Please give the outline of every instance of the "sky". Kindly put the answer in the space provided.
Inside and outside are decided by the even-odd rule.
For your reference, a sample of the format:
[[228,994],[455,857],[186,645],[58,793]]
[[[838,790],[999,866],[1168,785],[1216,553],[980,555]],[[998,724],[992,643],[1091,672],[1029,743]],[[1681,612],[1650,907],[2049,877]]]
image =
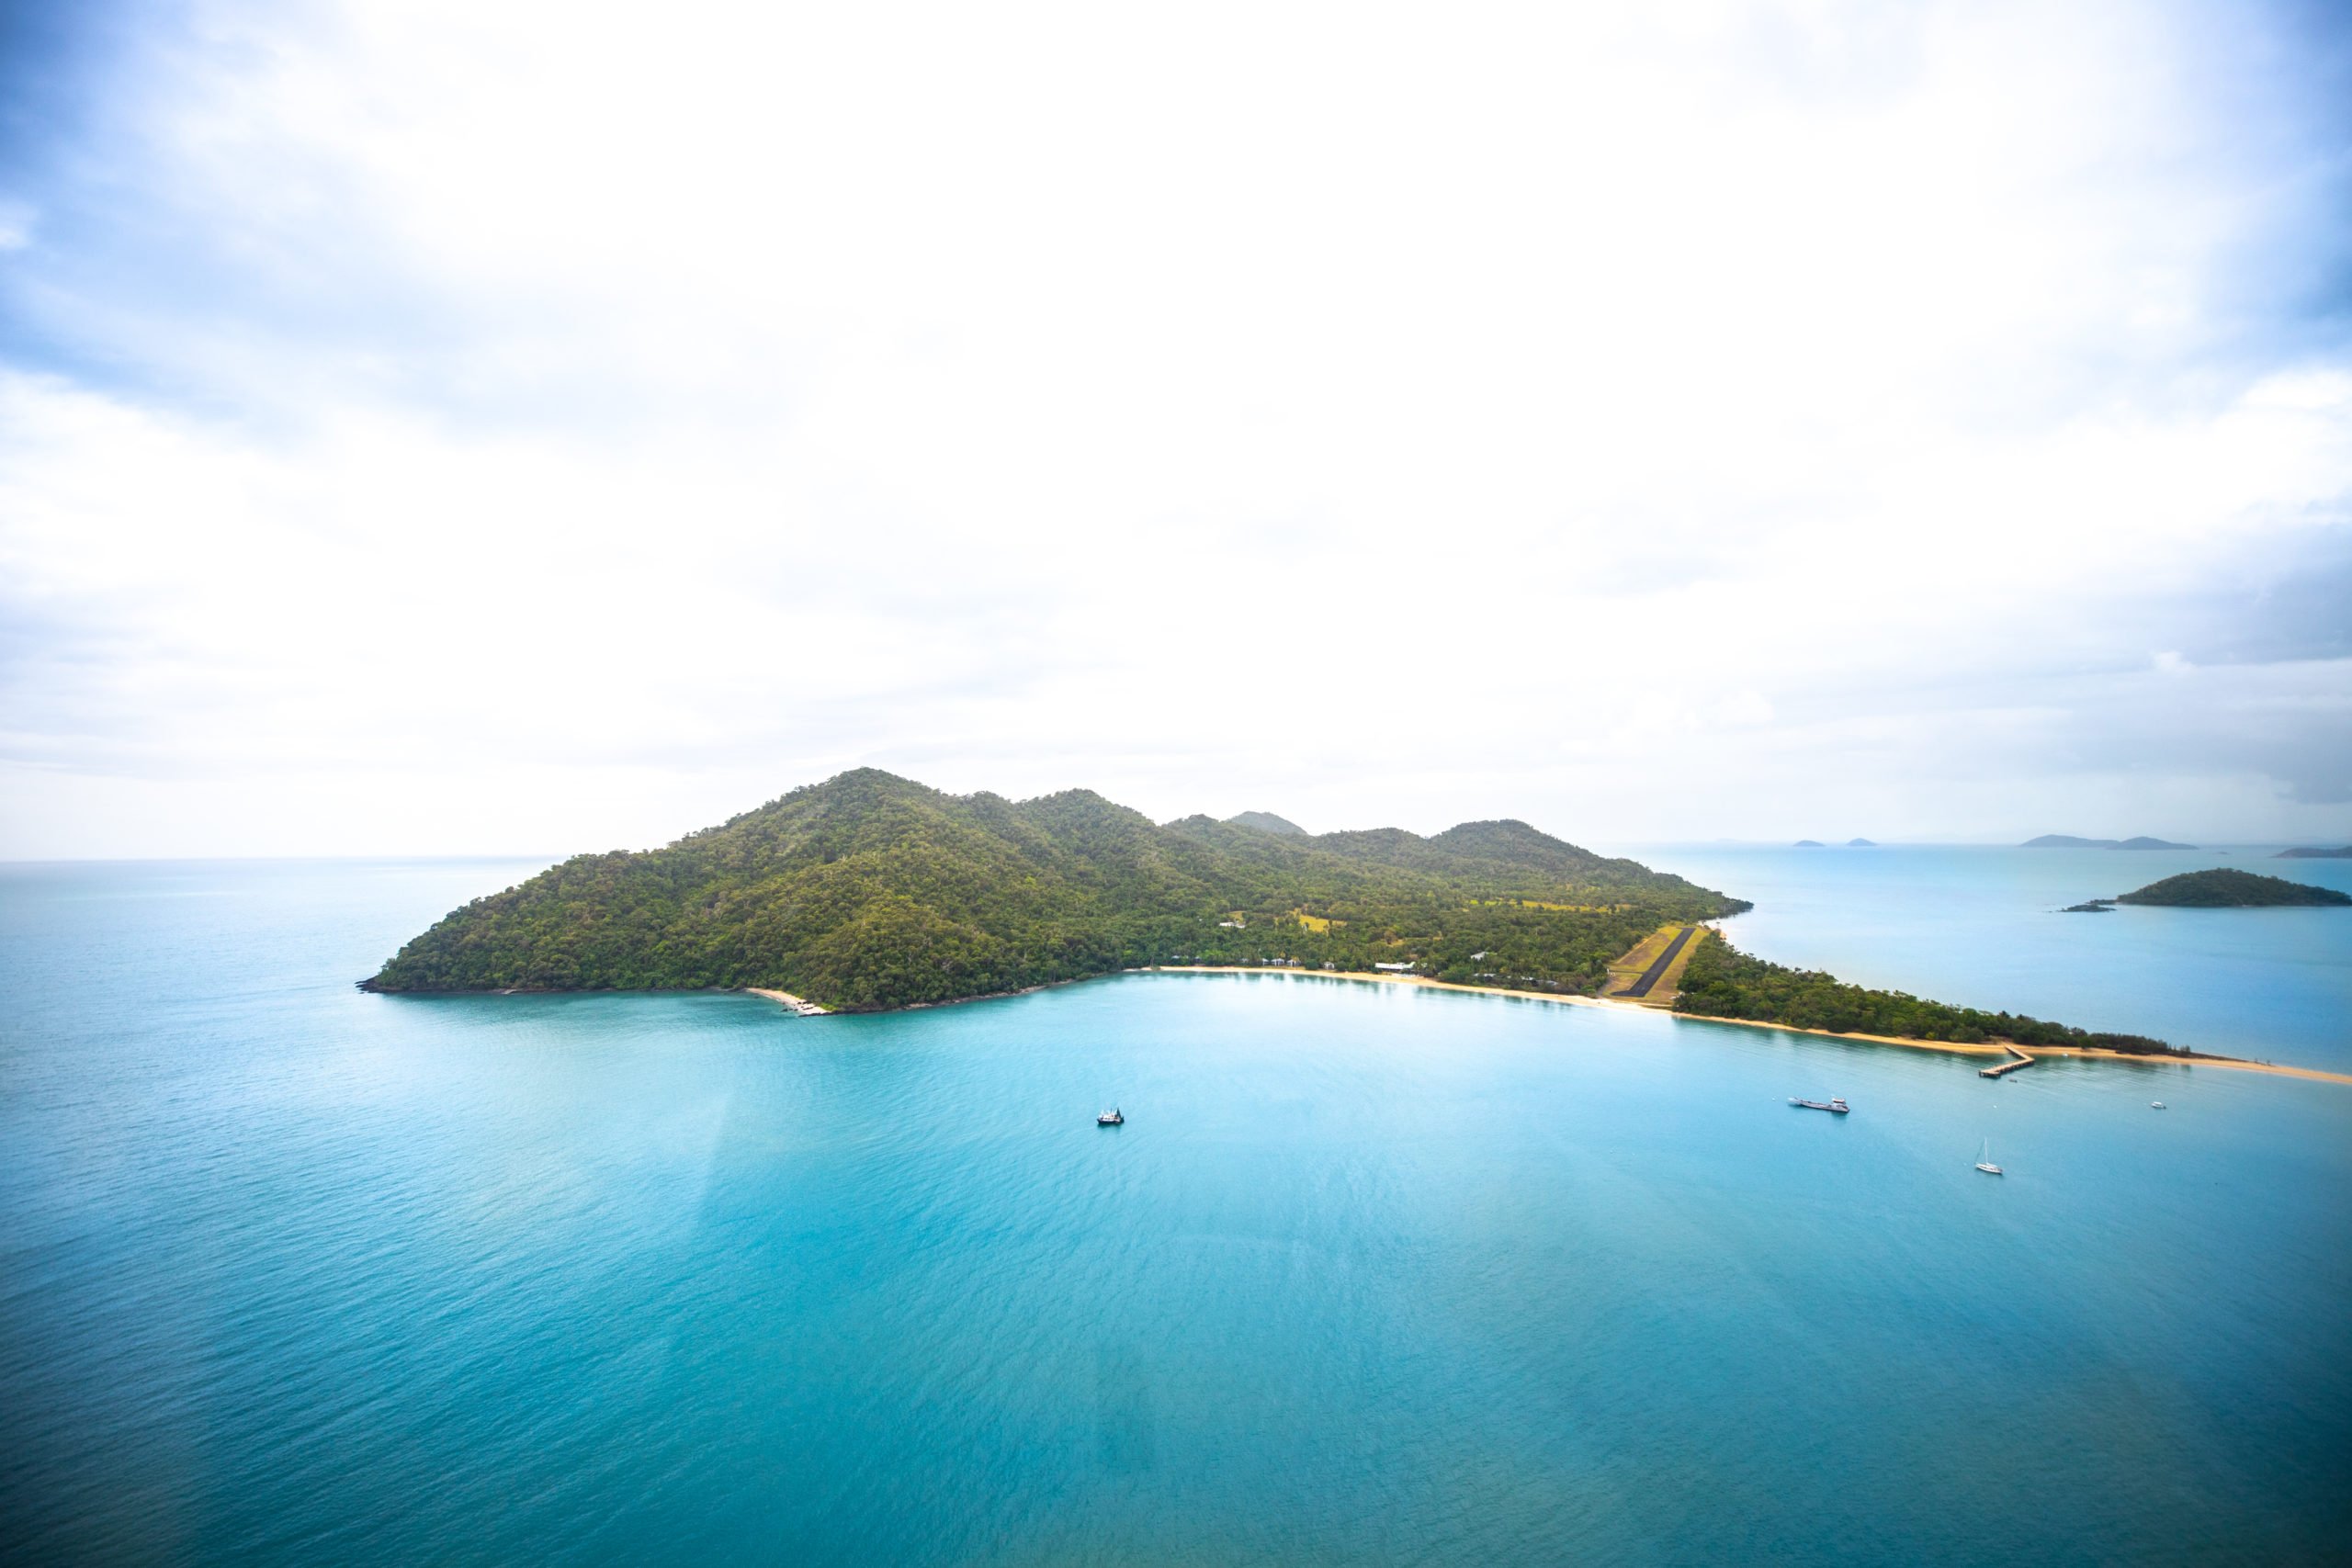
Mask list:
[[1516,817],[1577,841],[1837,839],[2011,841],[2043,831],[2235,842],[2352,840],[2352,28],[2340,9],[2248,3],[1238,5],[238,4],[0,1],[0,858],[552,852],[654,845],[854,765],[1018,797],[1084,785],[1159,818],[1268,808],[1317,829]]

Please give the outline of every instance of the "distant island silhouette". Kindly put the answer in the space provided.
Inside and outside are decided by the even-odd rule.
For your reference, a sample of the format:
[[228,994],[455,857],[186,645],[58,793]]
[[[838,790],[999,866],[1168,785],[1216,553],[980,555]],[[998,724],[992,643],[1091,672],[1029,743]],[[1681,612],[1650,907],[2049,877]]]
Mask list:
[[2274,858],[2306,859],[2352,859],[2352,844],[2339,847],[2294,847],[2279,852]]
[[2021,847],[2033,848],[2105,849],[2136,851],[2152,850],[2195,850],[2198,846],[2169,841],[2143,836],[2122,840],[2093,839],[2060,834],[2046,834],[2026,841]]

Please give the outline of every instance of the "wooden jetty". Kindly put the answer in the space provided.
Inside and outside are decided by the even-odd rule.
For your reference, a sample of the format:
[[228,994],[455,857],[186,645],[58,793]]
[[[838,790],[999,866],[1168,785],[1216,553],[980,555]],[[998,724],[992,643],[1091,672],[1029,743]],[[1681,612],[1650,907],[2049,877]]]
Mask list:
[[1980,1069],[1980,1077],[1997,1078],[2008,1073],[2033,1065],[2036,1059],[2012,1043],[2002,1042],[2003,1047],[2009,1055],[2009,1059],[1998,1065]]

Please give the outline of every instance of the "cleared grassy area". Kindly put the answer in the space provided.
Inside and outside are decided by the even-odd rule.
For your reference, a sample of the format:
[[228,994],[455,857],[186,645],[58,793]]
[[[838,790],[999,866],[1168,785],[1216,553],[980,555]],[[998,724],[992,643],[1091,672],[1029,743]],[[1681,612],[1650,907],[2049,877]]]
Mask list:
[[1682,977],[1698,951],[1715,935],[1712,928],[1702,925],[1693,929],[1691,939],[1669,964],[1645,1000],[1653,1005],[1670,1007],[1678,997]]
[[1660,926],[1608,965],[1609,981],[1600,993],[1605,997],[1618,996],[1637,981],[1685,927],[1680,921]]
[[[1714,932],[1703,924],[1676,922],[1661,926],[1609,965],[1609,980],[1600,994],[1605,998],[1633,1000],[1662,1008],[1671,1008],[1679,994],[1681,979],[1695,953]],[[1651,976],[1647,990],[1634,994],[1645,976]],[[1690,937],[1677,949],[1675,941],[1687,930]],[[1663,958],[1666,965],[1653,976],[1650,972]]]

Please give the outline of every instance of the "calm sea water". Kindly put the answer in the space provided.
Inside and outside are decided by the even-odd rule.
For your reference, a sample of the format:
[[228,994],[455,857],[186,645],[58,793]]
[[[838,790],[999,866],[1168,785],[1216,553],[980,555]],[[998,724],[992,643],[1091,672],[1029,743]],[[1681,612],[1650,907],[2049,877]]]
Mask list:
[[1966,1005],[2026,1013],[2081,1026],[2149,1034],[2199,1050],[2352,1073],[2352,908],[2199,909],[2128,908],[2099,915],[2055,913],[2068,905],[2129,891],[2174,874],[2223,865],[2352,893],[2352,860],[2276,860],[2276,846],[2171,852],[1904,846],[1864,850],[1651,845],[1622,852],[1757,903],[1725,927],[1736,944],[1774,962],[1830,971],[1842,979]]
[[[1304,1563],[2323,1562],[2352,1539],[2352,1089],[2206,1070],[2052,1065],[1990,1085],[1965,1060],[1644,1016],[1298,979],[1136,976],[893,1018],[801,1020],[726,995],[431,1000],[360,996],[349,984],[430,917],[524,869],[482,864],[20,867],[0,870],[0,1558],[26,1562],[286,1563]],[[1849,1119],[1790,1110],[1787,1095],[1848,1095]],[[2007,1178],[1970,1168],[1988,1135]],[[1115,1100],[1131,1123],[1098,1132],[1092,1113]]]

